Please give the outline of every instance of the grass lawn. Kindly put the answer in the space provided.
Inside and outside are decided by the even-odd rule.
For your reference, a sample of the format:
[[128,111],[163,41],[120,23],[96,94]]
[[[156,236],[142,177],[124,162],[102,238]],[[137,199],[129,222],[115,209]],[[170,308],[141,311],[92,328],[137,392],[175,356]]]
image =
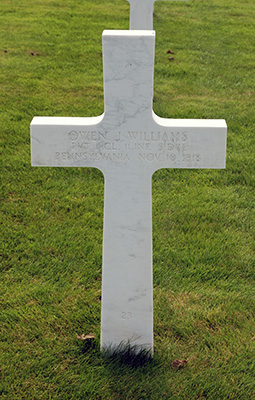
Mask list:
[[[156,50],[154,88],[154,110],[159,116],[167,118],[224,118],[228,126],[227,164],[226,170],[160,170],[153,175],[154,328],[155,356],[151,362],[126,362],[121,358],[111,359],[102,356],[99,349],[100,329],[102,241],[104,180],[100,170],[85,168],[32,168],[30,164],[30,137],[29,126],[33,116],[97,116],[103,112],[102,30],[107,29],[129,29],[129,3],[123,0],[21,0],[1,0],[0,9],[0,249],[0,398],[8,400],[88,399],[99,400],[161,399],[196,400],[255,399],[255,120],[255,0],[191,0],[187,2],[169,1],[155,2],[154,25],[156,32]],[[96,338],[91,340],[82,340],[90,331]],[[173,60],[169,60],[168,48],[174,52]]]

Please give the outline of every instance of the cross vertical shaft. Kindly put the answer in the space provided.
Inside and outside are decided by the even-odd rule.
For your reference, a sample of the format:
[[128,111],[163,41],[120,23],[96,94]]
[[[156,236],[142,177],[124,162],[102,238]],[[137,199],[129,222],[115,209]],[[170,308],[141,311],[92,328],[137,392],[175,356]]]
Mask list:
[[[130,4],[130,30],[152,30],[153,28],[153,18],[154,4],[156,0],[128,0]],[[174,1],[189,1],[187,0],[171,0]]]
[[102,313],[101,334],[101,347],[117,346],[122,342],[131,344],[139,348],[151,350],[153,346],[153,306],[152,283],[152,224],[151,201],[151,175],[147,173],[141,175],[134,170],[125,175],[119,174],[106,177],[105,184],[105,199],[103,253]]
[[[118,170],[108,171],[105,176],[104,228],[103,247],[102,307],[101,340],[101,347],[117,346],[129,342],[139,348],[153,350],[153,306],[152,283],[152,223],[151,200],[151,171],[146,168],[139,168],[137,164],[126,160],[126,166],[120,164]],[[104,125],[109,134],[116,137],[116,148],[120,148],[128,158],[132,153],[130,142],[126,140],[130,130],[135,131],[140,124],[141,130],[146,120],[151,121],[153,90],[154,32],[143,32],[138,41],[137,33],[131,32],[126,36],[119,37],[119,32],[113,32],[103,36],[104,56],[104,80],[105,114]],[[119,128],[115,135],[116,127]]]
[[153,29],[153,18],[154,4],[155,0],[128,0],[130,4],[130,29],[133,30],[139,29],[143,30],[150,29],[148,30]]

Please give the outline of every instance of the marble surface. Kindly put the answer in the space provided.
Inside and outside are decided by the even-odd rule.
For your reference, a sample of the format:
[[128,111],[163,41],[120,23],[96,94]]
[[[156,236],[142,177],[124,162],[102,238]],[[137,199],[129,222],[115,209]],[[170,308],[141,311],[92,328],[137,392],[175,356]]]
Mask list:
[[103,37],[104,100],[105,110],[103,115],[91,118],[47,117],[35,117],[31,124],[31,153],[33,166],[74,167],[97,167],[104,173],[105,183],[102,299],[101,347],[116,346],[122,342],[130,341],[139,347],[153,350],[153,307],[152,284],[152,234],[151,183],[152,173],[161,168],[225,168],[226,140],[227,127],[224,120],[185,120],[160,118],[152,111],[155,36],[155,31],[104,31]]
[[[154,4],[156,0],[127,0],[130,4],[130,29],[133,30],[139,29],[142,30],[152,30],[153,28],[153,16]],[[189,1],[187,0],[170,0],[173,1]]]

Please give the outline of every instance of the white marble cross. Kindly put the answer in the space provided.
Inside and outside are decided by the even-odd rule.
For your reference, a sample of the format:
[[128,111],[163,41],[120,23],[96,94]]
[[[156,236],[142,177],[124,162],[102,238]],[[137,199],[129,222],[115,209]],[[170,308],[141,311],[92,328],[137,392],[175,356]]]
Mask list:
[[[153,20],[154,2],[158,0],[127,0],[130,4],[130,29],[133,30],[152,30],[153,28]],[[174,1],[189,1],[187,0],[171,0]]]
[[101,347],[117,346],[130,341],[139,348],[153,350],[153,307],[152,284],[152,212],[151,185],[153,172],[161,168],[224,168],[226,148],[226,124],[224,120],[185,120],[159,118],[152,110],[155,36],[154,31],[103,31],[104,104],[105,110],[102,116],[85,118],[67,117],[35,117],[31,124],[32,166],[68,167],[96,167],[104,173],[105,181],[102,296]]

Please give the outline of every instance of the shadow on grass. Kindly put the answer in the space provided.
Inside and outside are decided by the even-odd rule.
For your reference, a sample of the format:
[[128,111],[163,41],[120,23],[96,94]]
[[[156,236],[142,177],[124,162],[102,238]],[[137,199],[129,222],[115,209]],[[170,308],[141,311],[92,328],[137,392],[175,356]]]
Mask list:
[[120,365],[125,365],[130,367],[135,368],[148,365],[152,363],[153,359],[150,349],[146,349],[139,347],[141,346],[134,345],[130,342],[125,343],[123,342],[116,346],[111,346],[102,349],[101,353],[103,358],[105,362],[109,362]]
[[99,343],[96,339],[92,339],[84,341],[80,347],[80,351],[84,354],[88,354],[93,355],[99,359],[101,359],[105,365],[118,366],[125,366],[129,368],[135,369],[141,367],[145,367],[150,366],[155,364],[156,360],[152,356],[151,350],[142,348],[140,346],[134,345],[130,342],[125,343],[121,343],[117,346],[111,346],[101,349]]

